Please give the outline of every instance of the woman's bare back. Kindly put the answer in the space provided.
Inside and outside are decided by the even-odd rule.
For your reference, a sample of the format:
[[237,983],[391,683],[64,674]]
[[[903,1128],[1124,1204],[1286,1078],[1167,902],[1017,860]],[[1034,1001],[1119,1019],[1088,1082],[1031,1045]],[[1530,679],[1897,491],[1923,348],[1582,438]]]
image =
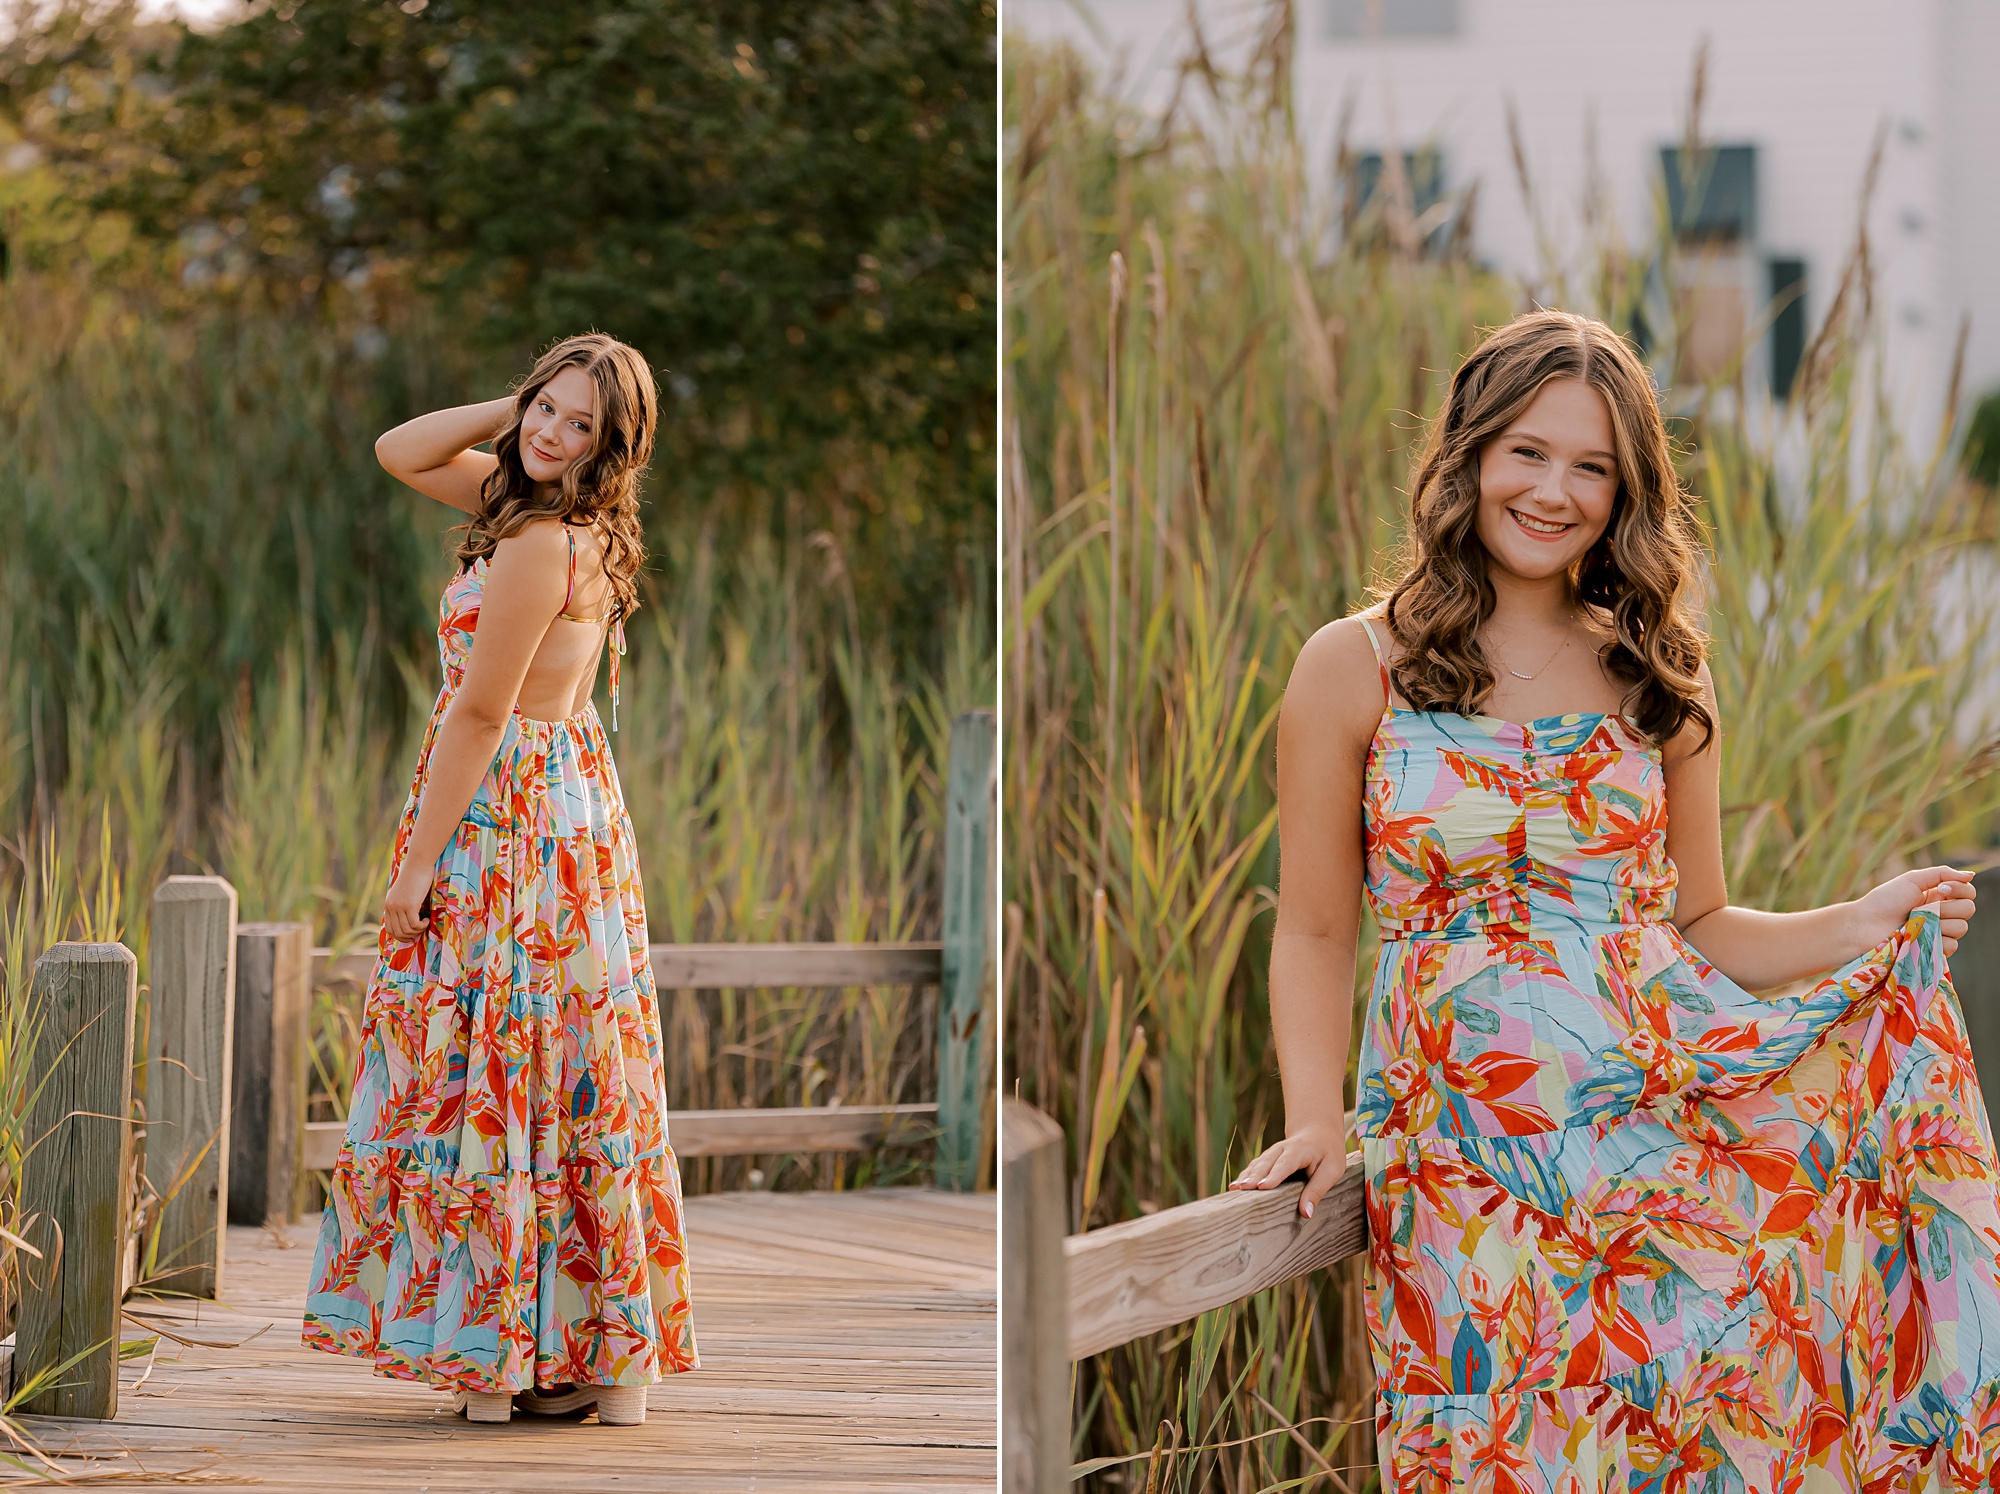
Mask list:
[[574,547],[573,578],[566,608],[553,621],[532,658],[522,682],[517,703],[521,714],[537,720],[558,720],[584,709],[591,697],[610,617],[611,588],[603,572],[603,552],[600,537],[588,527],[566,525]]

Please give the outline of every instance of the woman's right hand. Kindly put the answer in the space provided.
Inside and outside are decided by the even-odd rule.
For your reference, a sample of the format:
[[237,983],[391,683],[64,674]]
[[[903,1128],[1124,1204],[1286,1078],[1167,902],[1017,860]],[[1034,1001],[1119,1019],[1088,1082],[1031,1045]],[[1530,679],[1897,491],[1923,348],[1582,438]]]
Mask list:
[[1309,1124],[1271,1146],[1247,1164],[1237,1178],[1228,1185],[1230,1190],[1267,1190],[1277,1186],[1301,1170],[1309,1174],[1299,1202],[1299,1213],[1309,1219],[1316,1205],[1345,1172],[1346,1158],[1345,1124],[1337,1120],[1329,1123]]
[[382,926],[392,940],[403,944],[419,938],[428,930],[432,911],[432,887],[429,880],[414,872],[406,859],[404,868],[393,880],[385,899]]

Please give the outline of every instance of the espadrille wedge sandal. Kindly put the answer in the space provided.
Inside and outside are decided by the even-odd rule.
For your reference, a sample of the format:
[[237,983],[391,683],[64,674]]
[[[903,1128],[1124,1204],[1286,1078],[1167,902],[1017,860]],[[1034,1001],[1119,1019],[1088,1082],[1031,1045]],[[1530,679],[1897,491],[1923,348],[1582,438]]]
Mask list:
[[518,1399],[519,1408],[526,1413],[548,1416],[581,1415],[595,1405],[601,1425],[639,1425],[646,1420],[646,1386],[581,1385],[538,1388],[522,1392]]
[[454,1393],[454,1410],[465,1415],[469,1421],[483,1423],[506,1423],[510,1420],[514,1399],[511,1394],[459,1391]]

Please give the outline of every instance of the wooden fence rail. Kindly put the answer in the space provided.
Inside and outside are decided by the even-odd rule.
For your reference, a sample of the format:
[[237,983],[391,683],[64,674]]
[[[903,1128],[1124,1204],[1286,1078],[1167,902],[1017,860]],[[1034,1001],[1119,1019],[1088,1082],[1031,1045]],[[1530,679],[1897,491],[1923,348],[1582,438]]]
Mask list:
[[1367,1245],[1360,1152],[1350,1152],[1345,1172],[1309,1221],[1297,1213],[1303,1183],[1289,1182],[1267,1191],[1225,1193],[1083,1234],[1067,1236],[1062,1130],[1043,1113],[1010,1099],[1002,1108],[1003,1271],[1009,1333],[1021,1332],[1018,1352],[1010,1345],[1003,1371],[1003,1488],[1007,1494],[1055,1494],[1069,1487],[1070,1364],[1362,1252]]
[[[938,1105],[932,1103],[885,1106],[827,1106],[667,1112],[667,1131],[675,1157],[748,1156],[868,1150],[878,1146],[916,1144],[935,1134]],[[305,1128],[301,1172],[327,1171],[336,1165],[346,1122],[310,1122]]]
[[[939,983],[942,967],[942,942],[897,943],[652,944],[649,948],[649,963],[658,989],[772,989],[790,987],[820,988],[879,985],[931,985]],[[324,947],[312,949],[311,985],[316,988],[344,983],[364,985],[372,975],[377,957],[372,952],[335,955]]]
[[[891,944],[652,944],[648,955],[657,989],[767,989],[870,985],[932,985],[942,980],[943,942]],[[767,1155],[858,1150],[920,1141],[942,1128],[940,1103],[887,1106],[833,1106],[668,1112],[668,1135],[677,1157]],[[304,1129],[303,1171],[326,1170],[334,1165],[345,1129],[345,1122],[310,1122]],[[373,969],[372,955],[333,960],[325,950],[313,952],[326,981],[342,978],[366,979]]]
[[[312,949],[306,924],[236,923],[237,892],[219,877],[169,877],[155,896],[148,1030],[145,1173],[153,1250],[147,1285],[216,1298],[225,1292],[224,1225],[297,1217],[304,1174],[334,1164],[346,1125],[304,1123],[310,993],[317,985],[370,979],[375,959]],[[977,1187],[995,1126],[990,1076],[996,953],[990,908],[994,841],[994,716],[976,711],[954,721],[947,784],[942,941],[898,944],[655,945],[647,952],[658,990],[936,984],[941,989],[938,1063],[941,1085],[936,1103],[668,1112],[669,1137],[685,1157],[853,1150],[938,1140],[937,1185],[962,1191]],[[133,1037],[137,1004],[136,960],[122,944],[56,944],[37,961],[32,997],[40,1026],[31,1072],[30,1150],[21,1167],[26,1238],[42,1256],[21,1256],[23,1294],[15,1339],[14,1383],[68,1362],[59,1385],[25,1408],[36,1413],[109,1419],[116,1411],[120,1302],[132,1283]]]

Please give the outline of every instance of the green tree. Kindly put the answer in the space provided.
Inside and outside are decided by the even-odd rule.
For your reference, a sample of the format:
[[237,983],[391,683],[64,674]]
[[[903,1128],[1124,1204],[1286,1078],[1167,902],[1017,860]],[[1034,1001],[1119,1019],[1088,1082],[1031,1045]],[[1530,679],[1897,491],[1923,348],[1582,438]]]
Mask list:
[[995,17],[991,0],[816,0],[812,3],[594,0],[535,7],[494,0],[312,0],[275,4],[212,32],[137,23],[131,6],[67,2],[9,43],[0,66],[0,108],[59,185],[58,199],[121,226],[131,263],[149,257],[188,289],[249,292],[285,312],[364,286],[405,285],[434,296],[472,341],[508,356],[589,325],[634,342],[664,373],[663,443],[651,490],[656,514],[685,518],[688,505],[794,534],[829,529],[841,543],[864,606],[886,605],[903,637],[923,639],[948,587],[963,587],[992,559]]

